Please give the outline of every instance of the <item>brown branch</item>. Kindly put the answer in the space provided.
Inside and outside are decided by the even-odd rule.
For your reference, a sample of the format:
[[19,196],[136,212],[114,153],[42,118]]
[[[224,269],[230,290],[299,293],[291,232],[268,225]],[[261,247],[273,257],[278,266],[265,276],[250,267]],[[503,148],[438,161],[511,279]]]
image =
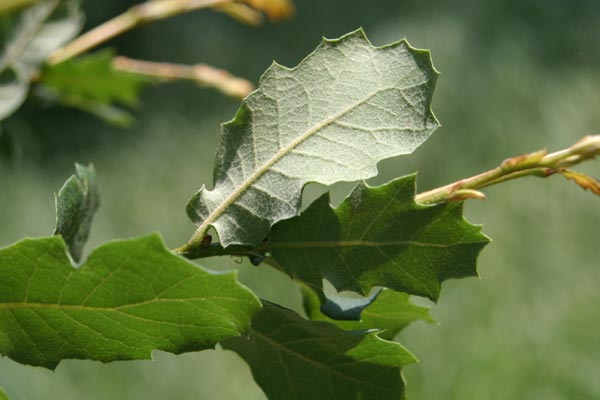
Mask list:
[[132,7],[124,13],[100,25],[78,37],[63,47],[51,54],[47,61],[50,65],[56,64],[81,54],[121,34],[146,23],[166,18],[188,12],[213,7],[217,7],[231,2],[231,0],[163,0],[159,1],[149,1]]
[[[572,179],[573,172],[568,172],[567,168],[600,155],[600,135],[585,137],[569,148],[549,154],[544,150],[507,159],[494,169],[472,177],[463,179],[445,186],[428,191],[417,195],[415,201],[424,204],[431,204],[465,200],[469,198],[484,198],[483,194],[477,191],[480,189],[510,180],[528,176],[547,177],[554,174],[560,173]],[[583,182],[582,174],[579,173],[577,182]],[[468,195],[469,191],[473,195]]]
[[246,97],[254,88],[252,83],[242,78],[237,77],[224,70],[218,69],[205,64],[199,64],[190,66],[170,63],[165,63],[136,60],[125,57],[116,57],[113,62],[114,68],[121,71],[152,77],[165,81],[182,80],[190,80],[202,86],[214,88],[219,90],[225,94],[240,99]]

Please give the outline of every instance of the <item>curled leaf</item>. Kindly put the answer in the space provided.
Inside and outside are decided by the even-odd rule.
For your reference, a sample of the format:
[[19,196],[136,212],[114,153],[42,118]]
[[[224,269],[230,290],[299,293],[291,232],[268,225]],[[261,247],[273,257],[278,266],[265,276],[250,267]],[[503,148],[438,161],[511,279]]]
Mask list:
[[587,175],[580,172],[566,169],[560,172],[561,175],[570,180],[574,182],[584,190],[589,190],[595,194],[600,196],[600,181]]

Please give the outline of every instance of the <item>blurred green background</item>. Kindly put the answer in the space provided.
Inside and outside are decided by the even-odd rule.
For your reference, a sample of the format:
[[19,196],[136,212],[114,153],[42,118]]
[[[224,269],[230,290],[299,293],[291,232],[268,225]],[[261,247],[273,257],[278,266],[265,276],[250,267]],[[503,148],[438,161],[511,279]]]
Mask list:
[[[383,0],[359,1],[298,1],[295,19],[252,29],[211,11],[193,13],[139,28],[110,43],[123,55],[150,60],[186,63],[206,62],[256,82],[273,58],[287,66],[295,65],[318,44],[321,36],[337,37],[362,25],[375,45],[406,38],[416,47],[432,49],[435,66],[442,72],[434,99],[434,111],[444,126],[412,156],[382,162],[376,183],[419,170],[421,189],[431,188],[493,167],[504,158],[545,147],[552,150],[566,147],[583,135],[600,132],[600,2],[591,0],[548,1],[532,0],[441,2]],[[530,179],[487,190],[488,201],[467,203],[466,214],[470,221],[485,224],[484,231],[495,240],[479,258],[480,278],[446,282],[439,303],[431,309],[439,325],[414,324],[397,338],[422,360],[405,369],[410,399],[600,399],[600,270],[598,250],[600,235],[600,200],[558,177],[546,180]],[[182,244],[194,229],[184,213],[185,202],[204,183],[210,183],[220,123],[232,118],[239,103],[216,92],[182,82],[145,89],[136,127],[127,130],[112,127],[78,111],[54,108],[45,109],[31,102],[5,124],[18,140],[21,151],[15,162],[0,164],[0,246],[25,237],[51,234],[54,225],[53,194],[73,171],[73,162],[95,163],[102,189],[102,205],[93,228],[90,248],[109,239],[160,231],[170,246]],[[102,363],[66,360],[53,372],[0,359],[0,383],[16,399],[265,399],[244,363],[233,353],[220,350],[174,356],[158,352],[152,361]],[[255,268],[234,258],[203,262],[213,268],[240,269],[240,279],[263,297],[298,310],[301,302],[297,289],[286,277],[266,267]],[[122,12],[136,2],[119,0],[85,1],[86,29]],[[583,170],[600,177],[600,164],[590,164]],[[334,187],[338,201],[349,185]]]

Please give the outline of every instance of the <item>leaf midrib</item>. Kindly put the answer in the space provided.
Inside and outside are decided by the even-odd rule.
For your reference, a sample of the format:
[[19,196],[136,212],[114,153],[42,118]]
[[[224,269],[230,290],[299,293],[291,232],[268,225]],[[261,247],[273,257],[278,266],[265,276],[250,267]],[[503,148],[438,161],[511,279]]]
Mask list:
[[[324,364],[316,360],[310,358],[298,352],[293,350],[278,342],[272,339],[268,336],[260,332],[253,328],[251,328],[251,332],[257,337],[268,343],[272,346],[277,348],[308,363],[316,366],[321,369],[325,370],[334,375],[336,375],[344,379],[375,388],[380,389],[380,386],[374,384],[368,381],[359,379],[349,375],[347,375],[335,369],[331,366]],[[359,362],[362,360],[355,360]]]
[[459,242],[447,244],[430,243],[414,241],[380,241],[382,242],[359,240],[343,240],[341,241],[314,241],[292,242],[273,242],[269,244],[269,249],[292,249],[315,248],[332,248],[355,247],[371,247],[378,248],[383,247],[406,246],[433,247],[442,248],[447,248],[455,246],[473,244],[471,243]]
[[25,309],[44,309],[63,310],[96,311],[103,311],[118,312],[128,308],[132,308],[149,304],[158,303],[180,302],[199,301],[211,301],[215,300],[222,301],[228,301],[254,303],[245,299],[234,297],[220,297],[212,296],[210,297],[187,298],[177,299],[154,299],[112,307],[92,306],[65,304],[39,303],[23,302],[0,303],[0,310]]
[[418,86],[425,82],[423,82],[403,88],[391,86],[374,91],[359,101],[354,103],[318,124],[309,129],[287,145],[280,149],[275,155],[259,168],[251,175],[236,189],[212,212],[207,217],[198,227],[194,236],[198,237],[202,237],[211,224],[230,206],[257,180],[276,163],[300,144],[324,128],[330,125],[343,116],[368,101],[377,94],[390,90],[404,90],[413,86]]

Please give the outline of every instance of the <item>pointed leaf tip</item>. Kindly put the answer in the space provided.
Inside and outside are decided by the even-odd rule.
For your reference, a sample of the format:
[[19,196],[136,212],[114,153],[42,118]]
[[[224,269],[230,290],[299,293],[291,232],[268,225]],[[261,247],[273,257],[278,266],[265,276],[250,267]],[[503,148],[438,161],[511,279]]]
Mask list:
[[301,399],[347,399],[356,398],[371,400],[404,399],[405,386],[401,373],[401,367],[416,361],[415,357],[399,344],[381,339],[375,332],[359,331],[343,331],[333,324],[321,321],[307,321],[293,311],[265,302],[262,309],[253,320],[251,331],[247,338],[232,338],[221,343],[224,348],[237,352],[249,365],[255,379],[269,398],[276,399],[288,398]]
[[414,175],[396,179],[379,187],[372,187],[360,182],[345,201],[338,208],[331,208],[327,196],[321,197],[299,216],[274,225],[270,238],[271,254],[276,261],[290,276],[307,284],[319,293],[323,291],[322,280],[327,279],[338,291],[347,290],[356,292],[364,296],[375,286],[381,286],[437,300],[442,282],[447,279],[477,276],[476,261],[480,252],[490,240],[480,232],[480,227],[468,223],[462,216],[462,203],[456,203],[428,206],[418,205],[414,200],[416,179]]

